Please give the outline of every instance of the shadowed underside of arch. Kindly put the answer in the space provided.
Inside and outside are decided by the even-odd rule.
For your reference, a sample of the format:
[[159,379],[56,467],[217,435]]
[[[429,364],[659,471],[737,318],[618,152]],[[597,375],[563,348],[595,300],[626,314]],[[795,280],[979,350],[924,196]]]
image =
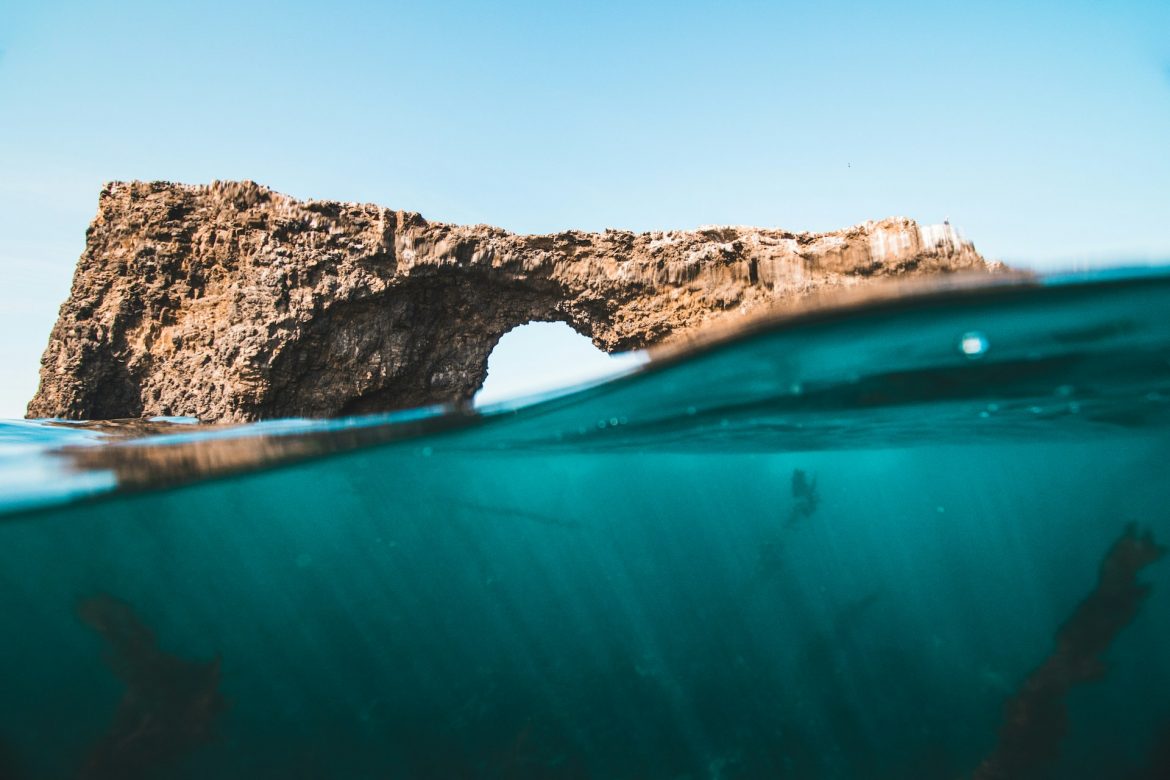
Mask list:
[[240,421],[293,416],[334,416],[469,400],[486,377],[488,355],[505,331],[533,320],[566,322],[607,351],[647,346],[726,314],[799,299],[812,292],[883,276],[994,269],[948,226],[922,227],[903,217],[872,222],[827,235],[767,229],[724,227],[636,234],[625,230],[526,237],[488,226],[461,226],[427,222],[418,214],[359,204],[295,200],[250,182],[198,186],[133,182],[106,185],[67,299],[42,360],[41,386],[29,406],[28,416],[86,419],[165,415],[194,416],[206,421]]
[[375,296],[337,305],[310,323],[297,338],[283,345],[277,358],[272,361],[269,377],[271,392],[255,414],[259,417],[339,415],[359,414],[445,401],[468,402],[486,377],[488,357],[504,333],[534,319],[564,319],[557,311],[559,296],[552,290],[542,291],[491,278],[491,274],[465,274],[445,269],[411,278]]

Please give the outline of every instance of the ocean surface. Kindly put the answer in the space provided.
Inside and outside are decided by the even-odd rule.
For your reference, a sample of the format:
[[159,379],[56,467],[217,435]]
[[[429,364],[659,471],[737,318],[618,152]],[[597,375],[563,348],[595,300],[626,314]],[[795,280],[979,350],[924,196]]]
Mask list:
[[1170,560],[1160,554],[1170,539],[1170,272],[1149,270],[959,287],[767,321],[656,359],[628,375],[573,392],[474,411],[438,408],[332,421],[291,420],[216,428],[172,420],[96,425],[48,421],[0,422],[0,778],[1165,778],[1170,767]]

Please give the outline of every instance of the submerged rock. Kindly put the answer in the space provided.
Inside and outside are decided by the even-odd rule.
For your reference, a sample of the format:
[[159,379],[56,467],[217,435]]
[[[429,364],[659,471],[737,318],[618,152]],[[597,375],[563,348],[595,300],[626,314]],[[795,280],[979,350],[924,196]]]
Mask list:
[[149,416],[191,416],[206,421],[241,421],[290,416],[332,416],[469,400],[485,379],[488,355],[505,331],[531,321],[565,321],[607,352],[645,347],[732,313],[801,300],[813,292],[881,277],[995,269],[949,226],[920,226],[910,219],[893,218],[823,234],[745,227],[706,227],[695,230],[640,233],[616,230],[529,236],[483,225],[463,226],[429,222],[416,213],[363,204],[296,200],[251,182],[228,182],[202,186],[133,182],[106,185],[73,282],[42,361],[40,388],[28,407],[28,416],[97,419]]

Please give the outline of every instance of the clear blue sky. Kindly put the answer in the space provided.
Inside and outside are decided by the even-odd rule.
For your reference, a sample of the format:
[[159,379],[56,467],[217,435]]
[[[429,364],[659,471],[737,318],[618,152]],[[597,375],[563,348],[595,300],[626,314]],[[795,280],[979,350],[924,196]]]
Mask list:
[[897,4],[845,3],[393,3],[73,3],[0,1],[0,417],[18,417],[35,388],[37,364],[106,179],[165,179],[192,182],[249,177],[295,196],[371,201],[455,222],[486,222],[525,232],[614,227],[645,229],[732,222],[821,231],[893,214],[940,222],[947,215],[989,256],[1036,267],[1170,258],[1170,2]]

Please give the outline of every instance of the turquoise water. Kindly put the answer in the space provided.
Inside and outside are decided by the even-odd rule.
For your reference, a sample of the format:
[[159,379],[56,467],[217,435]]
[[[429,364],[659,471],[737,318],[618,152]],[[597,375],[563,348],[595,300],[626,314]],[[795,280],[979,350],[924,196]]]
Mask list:
[[[1170,722],[1170,559],[1149,560],[1132,573],[1151,590],[1098,587],[1098,568],[1131,522],[1161,544],[1170,540],[1170,274],[1151,272],[952,291],[770,323],[578,393],[476,413],[436,409],[338,421],[285,421],[217,430],[160,421],[145,431],[22,421],[0,424],[0,691],[0,777],[444,777],[755,778],[1164,777]],[[1026,761],[1003,758],[1005,711],[1056,676],[1058,692],[1030,710]],[[1066,662],[1086,645],[1104,665]]]

